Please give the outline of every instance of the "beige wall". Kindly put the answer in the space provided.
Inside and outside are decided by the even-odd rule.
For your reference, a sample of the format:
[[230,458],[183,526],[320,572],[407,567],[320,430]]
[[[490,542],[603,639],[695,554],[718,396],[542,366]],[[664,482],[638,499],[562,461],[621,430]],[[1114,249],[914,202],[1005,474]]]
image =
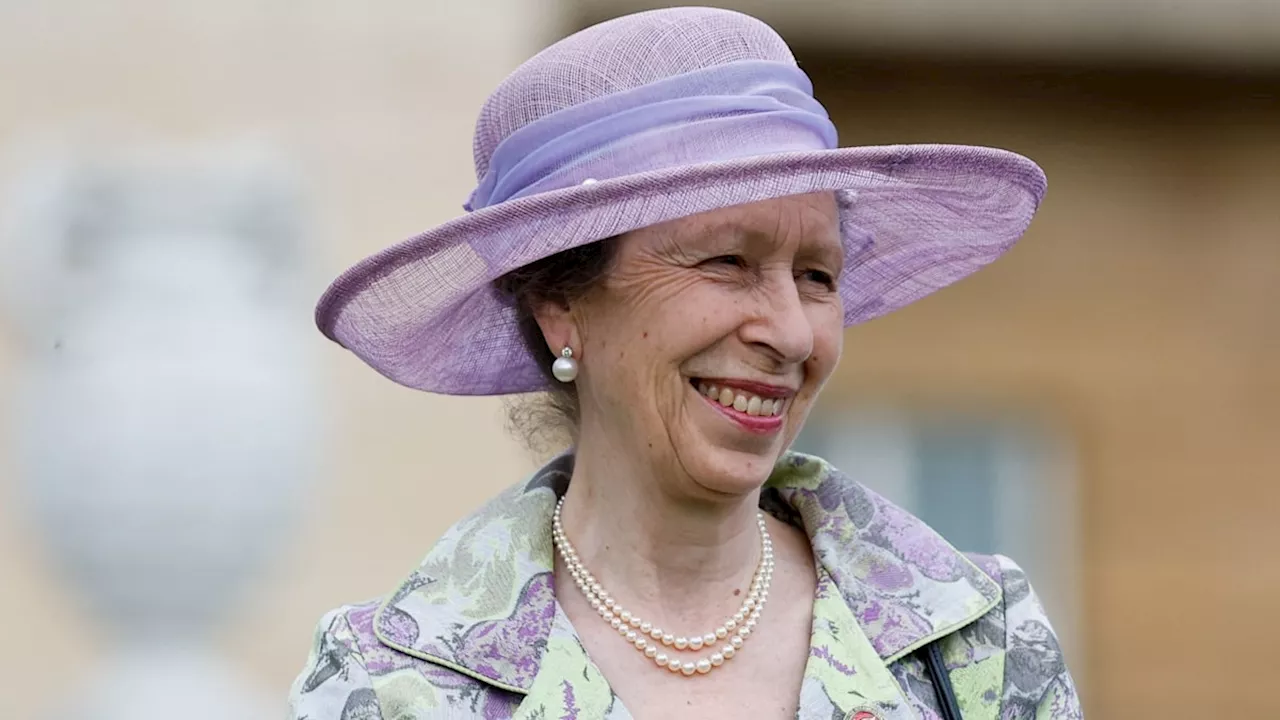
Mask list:
[[[838,52],[852,47],[890,51],[903,49],[1017,53],[1072,59],[1146,60],[1169,59],[1229,65],[1280,64],[1280,5],[1270,0],[1108,0],[1104,2],[1062,2],[1058,0],[900,0],[889,2],[854,2],[833,0],[712,0],[695,4],[732,8],[762,18],[791,38],[801,37]],[[569,0],[582,15],[600,17],[680,4],[659,0]]]
[[1280,717],[1280,701],[1270,680],[1280,631],[1272,616],[1280,595],[1280,526],[1273,520],[1280,498],[1280,242],[1280,77],[1255,79],[1110,69],[1012,67],[801,54],[841,131],[844,144],[932,141],[998,145],[1023,152],[1043,164],[1050,190],[1030,233],[1012,253],[975,277],[881,321],[850,331],[838,377],[829,385],[827,401],[873,399],[910,406],[1031,409],[1073,433],[1079,452],[1083,654],[1068,658],[1082,683],[1089,718],[1170,718],[1201,711],[1228,718]]
[[[476,113],[489,90],[559,28],[554,4],[506,0],[356,3],[346,2],[270,3],[242,0],[207,3],[169,3],[147,0],[105,4],[86,2],[0,4],[0,147],[11,157],[34,137],[70,125],[110,129],[138,141],[206,140],[248,133],[268,136],[295,159],[312,192],[316,295],[328,278],[361,256],[457,214],[474,180],[469,140]],[[443,399],[405,390],[387,382],[315,334],[314,349],[325,362],[335,440],[322,448],[329,470],[318,482],[300,528],[275,563],[278,574],[255,587],[220,643],[262,691],[279,699],[302,664],[316,619],[328,607],[387,592],[450,520],[517,477],[532,463],[502,432],[500,407],[495,401]],[[85,677],[103,644],[53,571],[23,513],[9,452],[0,444],[0,609],[9,651],[0,655],[0,718],[30,718]],[[16,349],[0,324],[0,408],[15,388]],[[21,165],[0,163],[0,193],[10,188]],[[460,450],[459,456],[439,457],[444,448]]]

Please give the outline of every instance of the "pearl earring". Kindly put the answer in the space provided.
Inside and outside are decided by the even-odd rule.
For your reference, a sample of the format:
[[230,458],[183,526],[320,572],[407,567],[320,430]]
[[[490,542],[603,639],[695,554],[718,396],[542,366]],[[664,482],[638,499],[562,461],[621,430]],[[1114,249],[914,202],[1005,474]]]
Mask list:
[[555,360],[552,366],[552,371],[555,378],[563,383],[569,383],[574,381],[577,377],[579,368],[578,363],[573,357],[573,352],[571,348],[567,346],[563,348],[561,356]]

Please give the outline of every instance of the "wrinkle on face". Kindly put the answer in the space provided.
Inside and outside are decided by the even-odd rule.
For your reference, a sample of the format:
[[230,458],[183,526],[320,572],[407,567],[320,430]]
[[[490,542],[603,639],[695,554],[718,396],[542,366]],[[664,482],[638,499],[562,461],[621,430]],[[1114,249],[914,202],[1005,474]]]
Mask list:
[[[606,436],[613,451],[654,464],[658,470],[728,493],[761,481],[798,432],[813,401],[839,359],[843,327],[843,307],[835,285],[844,258],[835,198],[828,193],[776,199],[687,217],[628,233],[620,239],[615,265],[603,282],[570,310],[583,341],[579,394],[583,401],[584,442],[595,435]],[[700,377],[739,377],[797,389],[782,432],[768,440],[742,433],[708,409],[690,381]]]

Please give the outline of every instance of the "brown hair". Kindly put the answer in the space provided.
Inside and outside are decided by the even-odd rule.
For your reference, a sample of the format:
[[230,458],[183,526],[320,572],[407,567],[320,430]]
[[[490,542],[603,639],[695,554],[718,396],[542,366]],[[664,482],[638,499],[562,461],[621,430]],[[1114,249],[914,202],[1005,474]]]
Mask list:
[[617,237],[613,237],[566,250],[513,270],[495,281],[495,288],[513,303],[522,340],[550,385],[548,394],[529,401],[515,401],[508,406],[508,421],[512,430],[522,436],[528,446],[535,451],[546,450],[552,445],[575,441],[580,417],[580,408],[575,384],[558,382],[550,371],[556,355],[550,350],[534,315],[535,309],[546,303],[554,303],[564,307],[582,298],[599,286],[611,268],[616,253]]

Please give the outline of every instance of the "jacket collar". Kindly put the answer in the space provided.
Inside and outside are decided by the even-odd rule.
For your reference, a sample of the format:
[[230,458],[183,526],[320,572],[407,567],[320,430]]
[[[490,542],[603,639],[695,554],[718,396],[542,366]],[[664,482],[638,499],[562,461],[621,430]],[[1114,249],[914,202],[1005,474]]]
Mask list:
[[[564,454],[447,531],[424,560],[379,609],[373,626],[380,641],[389,647],[512,692],[527,693],[535,677],[557,610],[552,582],[553,554],[550,526],[555,502],[568,486],[573,456]],[[816,458],[789,452],[779,462],[762,492],[761,506],[779,518],[805,528],[816,557],[832,577],[869,641],[886,664],[979,618],[1000,601],[1001,587],[923,522]]]

